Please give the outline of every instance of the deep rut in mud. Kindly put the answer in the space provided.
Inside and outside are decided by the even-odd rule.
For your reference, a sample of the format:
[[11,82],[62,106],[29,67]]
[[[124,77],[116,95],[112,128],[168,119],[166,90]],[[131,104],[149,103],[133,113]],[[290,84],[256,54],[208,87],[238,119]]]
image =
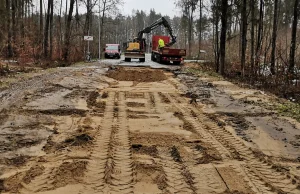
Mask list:
[[[40,107],[23,111],[24,116],[17,121],[11,122],[10,113],[4,112],[2,120],[6,128],[10,127],[12,131],[29,125],[24,120],[31,114],[40,121],[36,124],[29,127],[33,129],[45,127],[51,132],[44,137],[40,155],[21,156],[0,160],[0,164],[7,169],[0,177],[0,191],[11,193],[76,193],[80,194],[101,193],[117,193],[121,194],[130,193],[177,193],[188,194],[203,193],[207,194],[224,193],[240,193],[244,194],[261,193],[300,193],[299,182],[299,177],[275,162],[261,153],[249,148],[240,137],[235,136],[224,127],[225,125],[202,111],[201,106],[190,102],[190,98],[185,97],[178,88],[182,85],[171,73],[160,70],[148,70],[152,73],[145,79],[141,73],[148,69],[136,70],[129,68],[129,73],[134,75],[133,80],[126,77],[126,68],[122,68],[110,73],[110,76],[118,80],[113,80],[102,75],[104,81],[98,85],[110,83],[101,90],[96,88],[83,89],[75,88],[80,91],[66,92],[62,99],[71,100],[73,104],[56,108]],[[11,123],[22,127],[11,127]],[[42,98],[46,98],[52,96],[48,94]],[[14,170],[17,165],[19,170]],[[49,90],[50,93],[57,90]]]

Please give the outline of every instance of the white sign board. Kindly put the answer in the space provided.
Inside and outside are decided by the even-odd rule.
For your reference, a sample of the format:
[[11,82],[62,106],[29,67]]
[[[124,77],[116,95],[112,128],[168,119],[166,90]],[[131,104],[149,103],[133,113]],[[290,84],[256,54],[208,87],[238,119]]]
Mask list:
[[87,41],[93,41],[93,36],[84,36],[84,40]]

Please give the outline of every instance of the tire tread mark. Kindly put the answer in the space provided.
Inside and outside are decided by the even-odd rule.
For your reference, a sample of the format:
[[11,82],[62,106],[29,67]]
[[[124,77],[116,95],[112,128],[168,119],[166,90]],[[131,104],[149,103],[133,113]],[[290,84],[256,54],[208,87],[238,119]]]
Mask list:
[[[189,112],[193,111],[197,116],[198,123],[204,124],[203,128],[209,133],[228,150],[232,153],[237,152],[253,170],[244,172],[251,172],[253,176],[257,177],[261,181],[266,185],[268,189],[264,187],[260,187],[263,193],[269,193],[269,190],[278,190],[279,192],[294,193],[300,193],[300,191],[296,189],[296,186],[291,183],[291,181],[283,176],[278,177],[274,177],[275,172],[272,168],[262,166],[263,163],[258,160],[253,154],[252,152],[245,144],[235,137],[225,129],[220,128],[217,124],[213,123],[209,118],[193,106],[189,105],[190,106],[186,106],[185,112]],[[266,175],[272,176],[276,179],[271,179],[266,177]],[[285,184],[279,185],[278,182],[282,182],[283,179]],[[261,167],[256,167],[252,164],[254,164]],[[180,96],[175,98],[181,98]]]
[[86,183],[83,189],[78,194],[99,193],[103,193],[107,186],[108,178],[111,174],[110,170],[113,170],[108,168],[108,164],[113,164],[110,157],[111,153],[110,146],[111,140],[111,136],[114,126],[113,127],[114,119],[115,98],[116,94],[113,92],[109,92],[103,119],[99,130],[96,136],[93,150],[91,154],[91,158],[87,166],[87,172],[85,173]]
[[178,163],[177,164],[169,154],[164,151],[159,150],[159,156],[161,159],[159,162],[160,166],[161,165],[166,176],[166,182],[167,186],[165,190],[165,193],[174,194],[172,193],[193,194],[195,193],[189,184],[187,184],[183,175],[183,170],[186,170],[182,164]]

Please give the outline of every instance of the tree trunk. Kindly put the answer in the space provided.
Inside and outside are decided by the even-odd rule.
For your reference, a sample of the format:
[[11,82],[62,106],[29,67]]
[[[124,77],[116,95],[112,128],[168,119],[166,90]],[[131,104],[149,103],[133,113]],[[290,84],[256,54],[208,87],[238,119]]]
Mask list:
[[275,62],[276,48],[277,32],[278,16],[278,0],[274,0],[274,11],[273,26],[272,39],[272,43],[271,60],[271,69],[270,69],[272,74],[274,75],[275,73]]
[[250,72],[252,76],[254,73],[254,63],[255,55],[254,51],[255,47],[255,0],[251,0],[251,72]]
[[[104,22],[105,16],[106,4],[107,0],[101,0],[99,1],[103,1],[102,14],[100,29],[101,29],[100,32],[100,38],[101,48],[102,48],[104,47],[101,45],[104,45],[103,42],[104,24],[105,20]],[[100,49],[101,55],[102,57],[102,51],[103,53],[102,49]]]
[[198,40],[199,38],[199,42],[198,45],[199,43],[198,59],[200,59],[201,54],[200,50],[201,52],[201,48],[202,32],[202,4],[203,0],[199,0],[200,7],[199,10],[200,8],[199,15],[199,35]]
[[91,8],[91,3],[90,1],[92,0],[87,0],[86,8],[87,10],[85,23],[84,30],[84,35],[88,35],[88,34],[90,30],[90,24]]
[[242,24],[241,45],[241,68],[242,74],[244,77],[245,71],[246,56],[247,40],[247,0],[243,0],[242,11],[241,13],[242,17]]
[[51,6],[51,1],[54,1],[52,0],[48,0],[48,4],[46,18],[45,28],[44,35],[44,57],[47,58],[48,56],[49,39],[49,28],[50,22]]
[[188,54],[188,56],[191,57],[192,53],[192,37],[193,33],[192,35],[193,31],[193,13],[192,8],[190,8],[191,10],[190,12],[188,24],[189,24],[188,27],[188,51],[189,49]]
[[67,61],[69,60],[70,45],[71,31],[71,27],[72,17],[75,1],[76,0],[70,0],[70,5],[69,12],[66,25],[65,38],[65,42],[63,55],[63,59]]
[[215,58],[216,68],[216,72],[219,72],[220,62],[220,50],[219,45],[220,47],[219,41],[219,37],[220,39],[219,34],[219,11],[217,10],[215,14]]
[[22,0],[22,5],[21,6],[22,12],[21,16],[22,14],[21,29],[21,36],[24,44],[25,34],[25,0]]
[[58,48],[59,56],[61,56],[62,46],[62,36],[63,38],[62,33],[63,35],[62,30],[62,24],[61,17],[62,19],[62,14],[63,0],[61,0],[60,3],[60,8],[58,21],[59,23],[59,35]]
[[16,24],[16,0],[11,0],[12,17],[12,37],[13,45],[17,44],[16,43],[16,31],[17,33]]
[[228,0],[222,0],[221,11],[221,22],[222,28],[221,26],[220,44],[220,73],[221,75],[225,75],[225,66],[226,48],[226,41],[227,23],[227,16],[228,4]]
[[262,44],[263,34],[263,27],[264,11],[264,0],[260,0],[260,4],[259,19],[259,24],[257,37],[256,54],[256,65],[257,67],[260,61],[261,52],[260,52]]
[[292,28],[291,46],[290,49],[289,67],[289,72],[293,74],[294,73],[295,61],[296,42],[297,34],[298,19],[299,9],[299,0],[295,0],[294,9],[294,14]]
[[54,15],[53,11],[54,13],[53,9],[54,5],[53,0],[48,0],[51,1],[50,10],[50,50],[49,55],[50,59],[52,59],[53,51],[53,13]]
[[40,19],[39,23],[40,27],[39,31],[41,32],[39,34],[40,38],[39,36],[40,42],[41,43],[42,43],[43,37],[43,0],[40,0],[40,16],[39,21]]
[[11,24],[11,0],[6,0],[6,10],[7,26],[7,38],[8,36],[7,43],[7,57],[13,57],[12,39]]
[[[4,31],[0,30],[0,46],[2,47],[4,43],[5,38],[4,37],[4,33],[6,29],[6,20],[4,19],[2,20],[0,20],[0,29],[4,29],[2,30]],[[1,18],[5,18],[5,13],[6,7],[5,2],[4,0],[0,0],[0,16]]]

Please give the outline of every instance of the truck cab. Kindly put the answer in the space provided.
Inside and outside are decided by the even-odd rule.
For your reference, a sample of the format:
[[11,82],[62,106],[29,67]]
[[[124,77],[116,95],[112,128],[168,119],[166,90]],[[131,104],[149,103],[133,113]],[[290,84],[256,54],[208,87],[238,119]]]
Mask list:
[[121,52],[120,45],[118,44],[106,44],[106,47],[104,49],[105,54],[105,58],[115,58],[120,59],[121,57]]

